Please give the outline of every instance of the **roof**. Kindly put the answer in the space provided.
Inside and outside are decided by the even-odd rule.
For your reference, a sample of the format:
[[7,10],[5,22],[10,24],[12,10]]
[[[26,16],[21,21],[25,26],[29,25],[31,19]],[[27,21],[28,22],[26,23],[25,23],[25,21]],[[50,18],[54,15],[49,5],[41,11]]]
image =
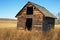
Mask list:
[[19,13],[20,15],[20,13],[25,7],[28,3],[30,3],[36,7],[39,11],[43,13],[45,17],[58,18],[55,16],[45,8],[32,2],[28,2],[18,13],[15,17],[19,16],[18,15]]

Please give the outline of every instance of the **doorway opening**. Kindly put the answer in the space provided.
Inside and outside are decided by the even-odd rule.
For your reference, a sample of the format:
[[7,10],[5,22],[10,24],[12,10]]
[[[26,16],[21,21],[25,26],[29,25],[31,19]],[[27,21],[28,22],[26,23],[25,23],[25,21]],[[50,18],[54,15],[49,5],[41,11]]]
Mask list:
[[33,7],[27,7],[27,15],[32,15],[33,13]]
[[26,21],[26,28],[29,30],[33,29],[32,28],[32,18],[27,18]]

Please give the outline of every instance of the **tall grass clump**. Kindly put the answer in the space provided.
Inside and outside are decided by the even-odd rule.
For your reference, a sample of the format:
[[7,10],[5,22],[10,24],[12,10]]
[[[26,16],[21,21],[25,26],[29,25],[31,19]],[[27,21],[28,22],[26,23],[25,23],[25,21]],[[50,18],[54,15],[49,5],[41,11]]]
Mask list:
[[18,29],[18,30],[13,28],[13,29],[6,28],[2,28],[2,30],[0,27],[0,40],[60,40],[60,30],[58,30],[56,29],[45,32],[41,31],[36,31],[32,30],[34,31],[22,30]]

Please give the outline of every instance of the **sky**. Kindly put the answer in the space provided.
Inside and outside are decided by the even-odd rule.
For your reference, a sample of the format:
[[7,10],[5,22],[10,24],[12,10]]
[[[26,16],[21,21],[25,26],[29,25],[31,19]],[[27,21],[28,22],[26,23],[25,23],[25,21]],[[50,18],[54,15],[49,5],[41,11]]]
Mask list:
[[27,2],[30,1],[36,4],[40,5],[44,7],[52,13],[53,15],[57,16],[58,12],[60,12],[60,0],[0,0],[0,18],[15,18],[16,14],[20,11]]

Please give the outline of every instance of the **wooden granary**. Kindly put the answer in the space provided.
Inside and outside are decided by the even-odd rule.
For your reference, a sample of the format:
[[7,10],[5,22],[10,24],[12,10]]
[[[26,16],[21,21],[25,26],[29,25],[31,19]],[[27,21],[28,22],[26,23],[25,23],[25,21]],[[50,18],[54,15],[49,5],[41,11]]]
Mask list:
[[31,2],[28,2],[18,13],[15,17],[17,17],[17,28],[19,28],[31,30],[35,29],[36,30],[48,30],[54,28],[55,21],[56,17],[45,8],[41,6]]

